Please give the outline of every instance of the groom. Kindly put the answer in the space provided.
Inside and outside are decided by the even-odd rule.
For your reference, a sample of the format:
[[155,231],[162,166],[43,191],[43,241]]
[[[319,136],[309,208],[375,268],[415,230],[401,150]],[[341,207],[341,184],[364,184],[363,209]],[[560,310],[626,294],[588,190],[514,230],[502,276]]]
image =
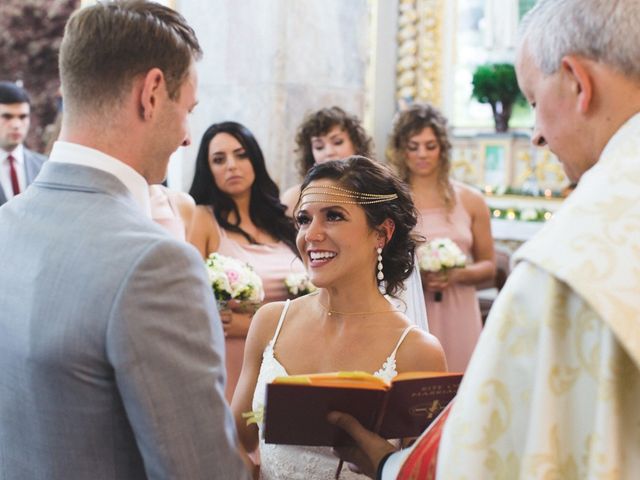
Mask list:
[[[636,0],[540,0],[523,21],[517,63],[518,81],[523,92],[536,111],[536,124],[532,141],[537,146],[547,145],[559,157],[568,176],[579,185],[544,229],[514,255],[518,263],[492,309],[444,428],[437,456],[437,477],[442,479],[463,478],[484,479],[507,478],[640,478],[640,247],[640,47],[640,3]],[[381,468],[381,459],[392,450],[388,443],[366,431],[350,417],[337,413],[332,419],[352,434],[361,449],[345,452],[373,475],[378,468],[382,478],[433,478],[433,430],[417,442],[413,452],[392,454]]]
[[240,479],[249,477],[238,451],[234,422],[224,398],[223,334],[201,258],[194,248],[171,238],[150,219],[148,184],[162,181],[171,152],[191,141],[186,119],[196,103],[197,78],[194,63],[202,55],[195,34],[178,13],[156,3],[134,0],[101,3],[76,11],[67,24],[60,51],[60,67],[65,110],[60,138],[37,179],[25,193],[0,207],[0,478],[13,479]]

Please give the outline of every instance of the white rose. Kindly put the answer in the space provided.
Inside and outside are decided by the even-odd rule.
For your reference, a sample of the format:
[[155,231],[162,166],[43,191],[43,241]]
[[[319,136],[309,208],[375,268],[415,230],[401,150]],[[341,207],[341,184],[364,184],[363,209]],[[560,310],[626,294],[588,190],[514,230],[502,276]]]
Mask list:
[[453,268],[456,264],[456,258],[455,253],[450,249],[444,248],[439,248],[439,253],[441,264],[444,268]]

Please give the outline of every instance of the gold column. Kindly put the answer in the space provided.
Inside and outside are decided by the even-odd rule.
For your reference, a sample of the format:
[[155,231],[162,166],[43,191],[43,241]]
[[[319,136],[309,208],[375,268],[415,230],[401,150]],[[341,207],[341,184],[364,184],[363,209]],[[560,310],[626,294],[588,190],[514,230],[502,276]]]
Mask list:
[[444,12],[444,0],[400,0],[399,5],[398,30],[398,50],[396,96],[400,104],[418,101],[431,103],[437,106],[442,107],[443,20]]

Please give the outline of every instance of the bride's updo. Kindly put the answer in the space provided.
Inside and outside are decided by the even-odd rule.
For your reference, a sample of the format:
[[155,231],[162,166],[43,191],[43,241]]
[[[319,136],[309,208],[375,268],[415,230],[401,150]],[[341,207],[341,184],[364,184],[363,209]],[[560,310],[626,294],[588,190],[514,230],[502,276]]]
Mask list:
[[347,159],[323,162],[312,167],[306,175],[301,186],[302,192],[311,182],[323,179],[335,181],[344,189],[368,195],[385,196],[397,196],[396,198],[376,203],[358,203],[365,213],[369,227],[373,230],[381,230],[381,226],[386,219],[390,219],[395,226],[392,237],[386,244],[382,251],[384,274],[387,293],[394,296],[403,288],[403,283],[411,274],[414,264],[414,253],[417,243],[424,240],[412,232],[417,222],[417,212],[408,188],[393,171],[384,165],[362,156],[352,156]]

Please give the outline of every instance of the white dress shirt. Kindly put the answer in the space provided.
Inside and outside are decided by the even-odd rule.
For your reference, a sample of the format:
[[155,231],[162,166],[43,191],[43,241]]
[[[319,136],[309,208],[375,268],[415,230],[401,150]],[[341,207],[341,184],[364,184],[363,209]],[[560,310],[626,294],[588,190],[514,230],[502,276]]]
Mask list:
[[113,175],[124,184],[127,189],[131,192],[137,204],[145,215],[151,219],[150,201],[149,196],[148,184],[144,177],[131,167],[123,162],[102,152],[89,147],[73,143],[61,141],[56,141],[50,154],[49,161],[53,162],[66,163],[85,166],[98,169]]
[[21,143],[12,151],[8,152],[0,148],[0,184],[7,200],[9,200],[14,197],[13,189],[10,174],[10,166],[8,158],[10,154],[15,160],[14,165],[17,175],[20,192],[23,192],[26,188],[26,177],[24,165],[24,148]]

